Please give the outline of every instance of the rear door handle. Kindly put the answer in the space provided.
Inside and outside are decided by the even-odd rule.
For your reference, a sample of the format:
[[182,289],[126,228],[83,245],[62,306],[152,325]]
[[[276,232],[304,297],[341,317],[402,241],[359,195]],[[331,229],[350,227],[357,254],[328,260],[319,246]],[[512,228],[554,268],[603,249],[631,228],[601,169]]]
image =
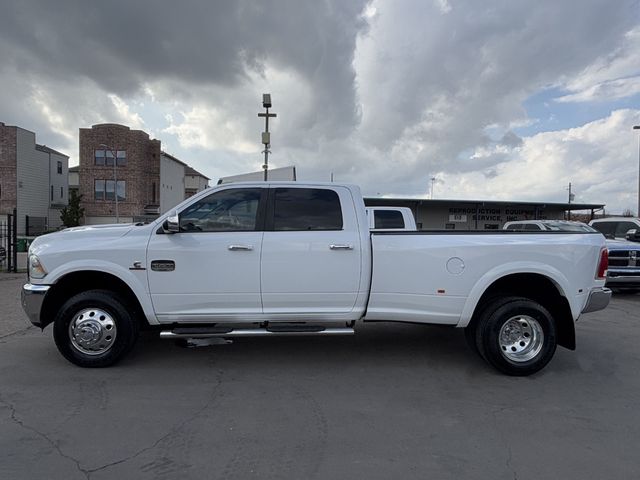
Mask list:
[[251,245],[229,245],[228,248],[228,250],[233,251],[249,251],[253,250],[253,246]]
[[328,247],[332,250],[353,250],[353,245],[347,244],[332,244]]

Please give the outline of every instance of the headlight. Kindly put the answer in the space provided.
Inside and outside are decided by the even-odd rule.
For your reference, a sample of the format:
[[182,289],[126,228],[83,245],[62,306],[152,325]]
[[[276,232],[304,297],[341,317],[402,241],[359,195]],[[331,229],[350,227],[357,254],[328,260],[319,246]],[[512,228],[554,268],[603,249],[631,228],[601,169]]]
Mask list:
[[47,274],[47,272],[37,256],[31,253],[28,258],[29,277],[32,278],[39,279],[44,278]]

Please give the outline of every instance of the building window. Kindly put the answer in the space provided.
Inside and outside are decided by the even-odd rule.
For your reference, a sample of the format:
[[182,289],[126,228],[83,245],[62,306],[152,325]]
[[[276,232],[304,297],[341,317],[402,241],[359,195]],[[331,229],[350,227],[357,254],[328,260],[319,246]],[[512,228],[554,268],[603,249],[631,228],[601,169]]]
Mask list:
[[455,223],[446,223],[445,225],[445,229],[448,230],[454,230],[455,228]]
[[[95,200],[101,200],[114,201],[114,194],[115,196],[114,187],[115,183],[114,180],[95,180]],[[126,199],[126,181],[118,180],[117,183],[117,187],[118,201],[122,201]]]
[[60,187],[60,197],[62,200],[63,196],[63,187]]
[[155,203],[156,201],[156,185],[154,181],[152,184],[152,202],[150,203]]
[[105,181],[103,180],[95,180],[95,200],[104,200],[105,198]]
[[[110,150],[95,150],[95,165],[102,166],[114,166],[114,152]],[[115,152],[117,159],[117,166],[126,166],[127,162],[127,156],[126,151],[119,150]]]
[[57,161],[57,172],[58,174],[62,174],[62,163],[61,161]]
[[95,165],[102,166],[106,165],[105,164],[105,151],[103,150],[95,150]]
[[52,184],[50,187],[50,200],[53,201],[54,193],[54,188]]

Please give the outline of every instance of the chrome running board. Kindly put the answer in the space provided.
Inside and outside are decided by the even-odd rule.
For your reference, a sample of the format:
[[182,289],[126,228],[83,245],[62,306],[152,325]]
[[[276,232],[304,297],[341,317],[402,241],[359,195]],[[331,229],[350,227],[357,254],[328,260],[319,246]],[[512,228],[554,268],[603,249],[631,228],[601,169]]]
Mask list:
[[219,337],[223,338],[265,336],[307,336],[322,335],[326,336],[337,335],[351,335],[355,333],[354,329],[349,327],[339,328],[329,328],[310,326],[307,328],[290,328],[288,329],[274,326],[265,328],[231,329],[224,331],[214,328],[209,329],[196,327],[190,328],[176,328],[172,330],[165,330],[160,332],[160,338],[169,339],[192,338],[212,338]]

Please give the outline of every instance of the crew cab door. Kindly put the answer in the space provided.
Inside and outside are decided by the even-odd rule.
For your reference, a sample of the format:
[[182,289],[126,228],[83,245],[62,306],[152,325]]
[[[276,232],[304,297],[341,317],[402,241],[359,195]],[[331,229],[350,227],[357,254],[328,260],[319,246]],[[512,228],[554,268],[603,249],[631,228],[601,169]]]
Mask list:
[[288,187],[271,188],[269,196],[262,253],[262,300],[264,313],[277,318],[283,314],[305,314],[297,319],[320,318],[324,315],[352,312],[360,288],[362,246],[356,218],[354,203],[349,190],[344,187]]
[[205,321],[240,318],[249,320],[251,315],[262,315],[260,292],[260,259],[263,234],[262,230],[267,188],[257,187],[235,187],[231,186],[204,197],[188,206],[179,213],[180,231],[174,234],[157,232],[151,236],[147,252],[147,268],[150,293],[156,314],[161,322],[180,321]]

